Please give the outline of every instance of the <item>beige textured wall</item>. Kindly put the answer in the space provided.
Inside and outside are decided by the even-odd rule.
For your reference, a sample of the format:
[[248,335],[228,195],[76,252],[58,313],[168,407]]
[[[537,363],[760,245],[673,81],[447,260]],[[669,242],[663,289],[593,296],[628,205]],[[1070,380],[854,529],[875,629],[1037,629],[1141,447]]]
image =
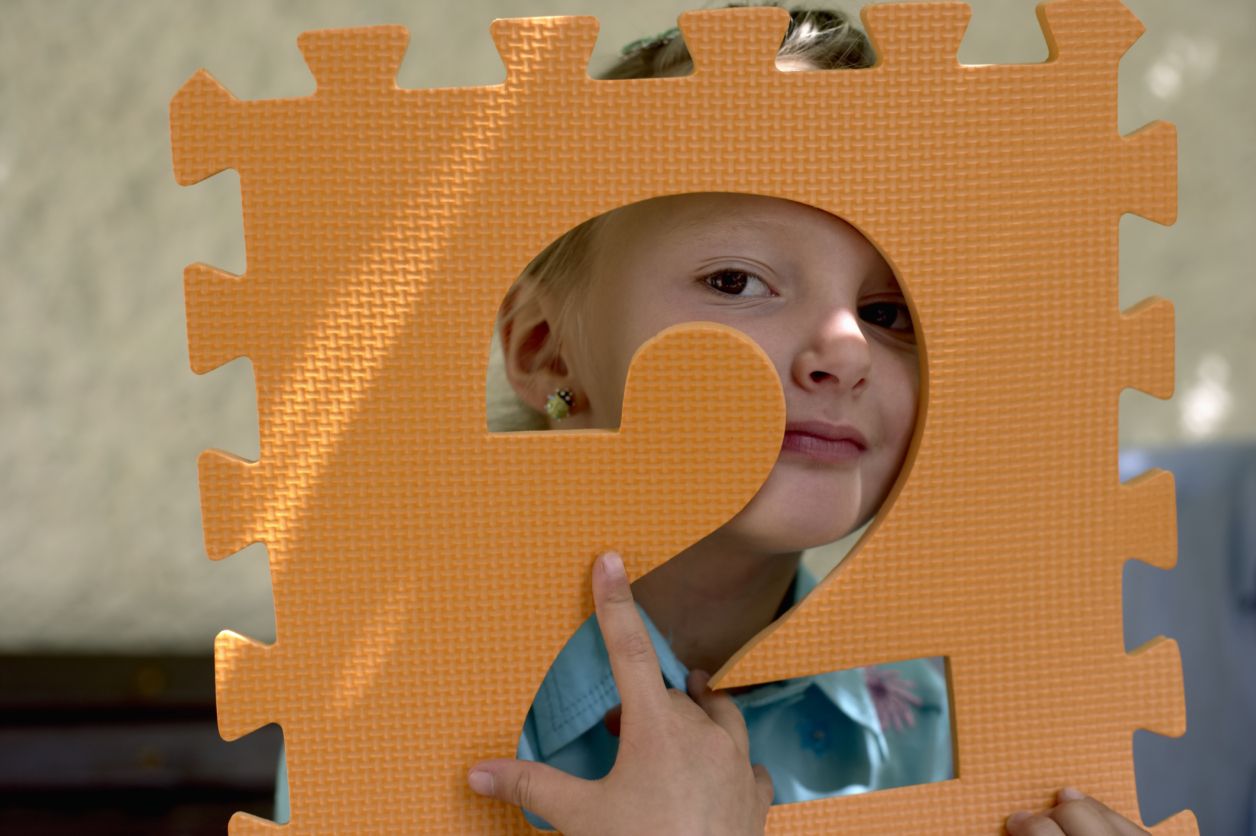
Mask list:
[[[195,455],[211,445],[255,458],[258,446],[252,377],[246,360],[199,378],[188,369],[181,276],[184,265],[199,260],[240,273],[245,268],[237,177],[230,171],[190,189],[179,188],[171,172],[167,117],[168,100],[189,75],[204,66],[241,99],[298,96],[314,90],[294,41],[303,30],[380,23],[405,23],[413,40],[399,80],[406,87],[492,84],[505,77],[487,30],[494,17],[591,13],[602,21],[595,61],[599,67],[627,41],[668,28],[690,3],[656,0],[629,4],[572,0],[475,2],[255,2],[181,3],[0,0],[0,450],[0,652],[59,649],[209,651],[214,633],[227,626],[264,639],[275,635],[264,553],[258,546],[216,565],[205,558],[200,537]],[[1176,122],[1180,140],[1180,217],[1169,230],[1130,216],[1121,222],[1123,307],[1153,293],[1171,297],[1178,311],[1178,396],[1167,404],[1133,393],[1122,399],[1121,441],[1126,446],[1188,443],[1256,436],[1256,288],[1248,256],[1255,226],[1256,118],[1246,80],[1256,75],[1256,6],[1248,0],[1203,0],[1187,5],[1128,0],[1148,29],[1121,64],[1120,129],[1126,133],[1155,118]],[[1047,53],[1029,0],[981,0],[959,57],[968,64],[1043,60]],[[468,421],[479,405],[466,403]]]

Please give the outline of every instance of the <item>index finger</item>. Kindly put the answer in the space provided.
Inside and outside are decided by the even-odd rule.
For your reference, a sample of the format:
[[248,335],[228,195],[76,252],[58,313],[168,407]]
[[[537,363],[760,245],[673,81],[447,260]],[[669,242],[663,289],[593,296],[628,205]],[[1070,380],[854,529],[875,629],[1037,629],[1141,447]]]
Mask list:
[[636,607],[621,556],[614,552],[607,552],[598,559],[593,570],[593,593],[598,624],[604,641],[625,714],[641,709],[658,710],[667,706],[667,694],[656,654],[642,618]]

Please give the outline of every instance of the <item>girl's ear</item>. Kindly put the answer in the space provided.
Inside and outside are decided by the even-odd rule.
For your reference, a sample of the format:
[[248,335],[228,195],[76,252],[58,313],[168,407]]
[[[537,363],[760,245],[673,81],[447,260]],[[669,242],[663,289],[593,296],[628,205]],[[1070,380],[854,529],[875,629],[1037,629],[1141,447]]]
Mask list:
[[524,276],[511,289],[503,302],[499,323],[499,330],[506,377],[519,398],[531,408],[543,413],[548,396],[559,388],[573,388],[574,380],[561,355],[561,343],[551,320],[553,315],[534,279]]

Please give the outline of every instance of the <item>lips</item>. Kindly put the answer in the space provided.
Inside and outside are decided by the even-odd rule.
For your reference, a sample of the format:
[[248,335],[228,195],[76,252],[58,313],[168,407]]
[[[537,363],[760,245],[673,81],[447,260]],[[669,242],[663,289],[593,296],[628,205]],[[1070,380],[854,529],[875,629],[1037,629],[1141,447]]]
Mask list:
[[822,462],[842,462],[856,458],[867,450],[867,440],[857,429],[848,424],[831,424],[826,422],[806,421],[787,423],[782,449]]

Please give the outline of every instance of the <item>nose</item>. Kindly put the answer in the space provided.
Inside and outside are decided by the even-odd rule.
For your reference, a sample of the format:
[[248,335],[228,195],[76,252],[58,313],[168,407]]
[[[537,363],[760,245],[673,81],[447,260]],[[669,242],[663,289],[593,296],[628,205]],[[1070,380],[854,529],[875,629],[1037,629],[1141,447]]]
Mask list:
[[793,376],[798,385],[805,389],[814,390],[822,387],[855,390],[865,387],[872,359],[867,338],[853,309],[843,307],[829,312],[808,331],[809,335],[796,354],[793,363]]

